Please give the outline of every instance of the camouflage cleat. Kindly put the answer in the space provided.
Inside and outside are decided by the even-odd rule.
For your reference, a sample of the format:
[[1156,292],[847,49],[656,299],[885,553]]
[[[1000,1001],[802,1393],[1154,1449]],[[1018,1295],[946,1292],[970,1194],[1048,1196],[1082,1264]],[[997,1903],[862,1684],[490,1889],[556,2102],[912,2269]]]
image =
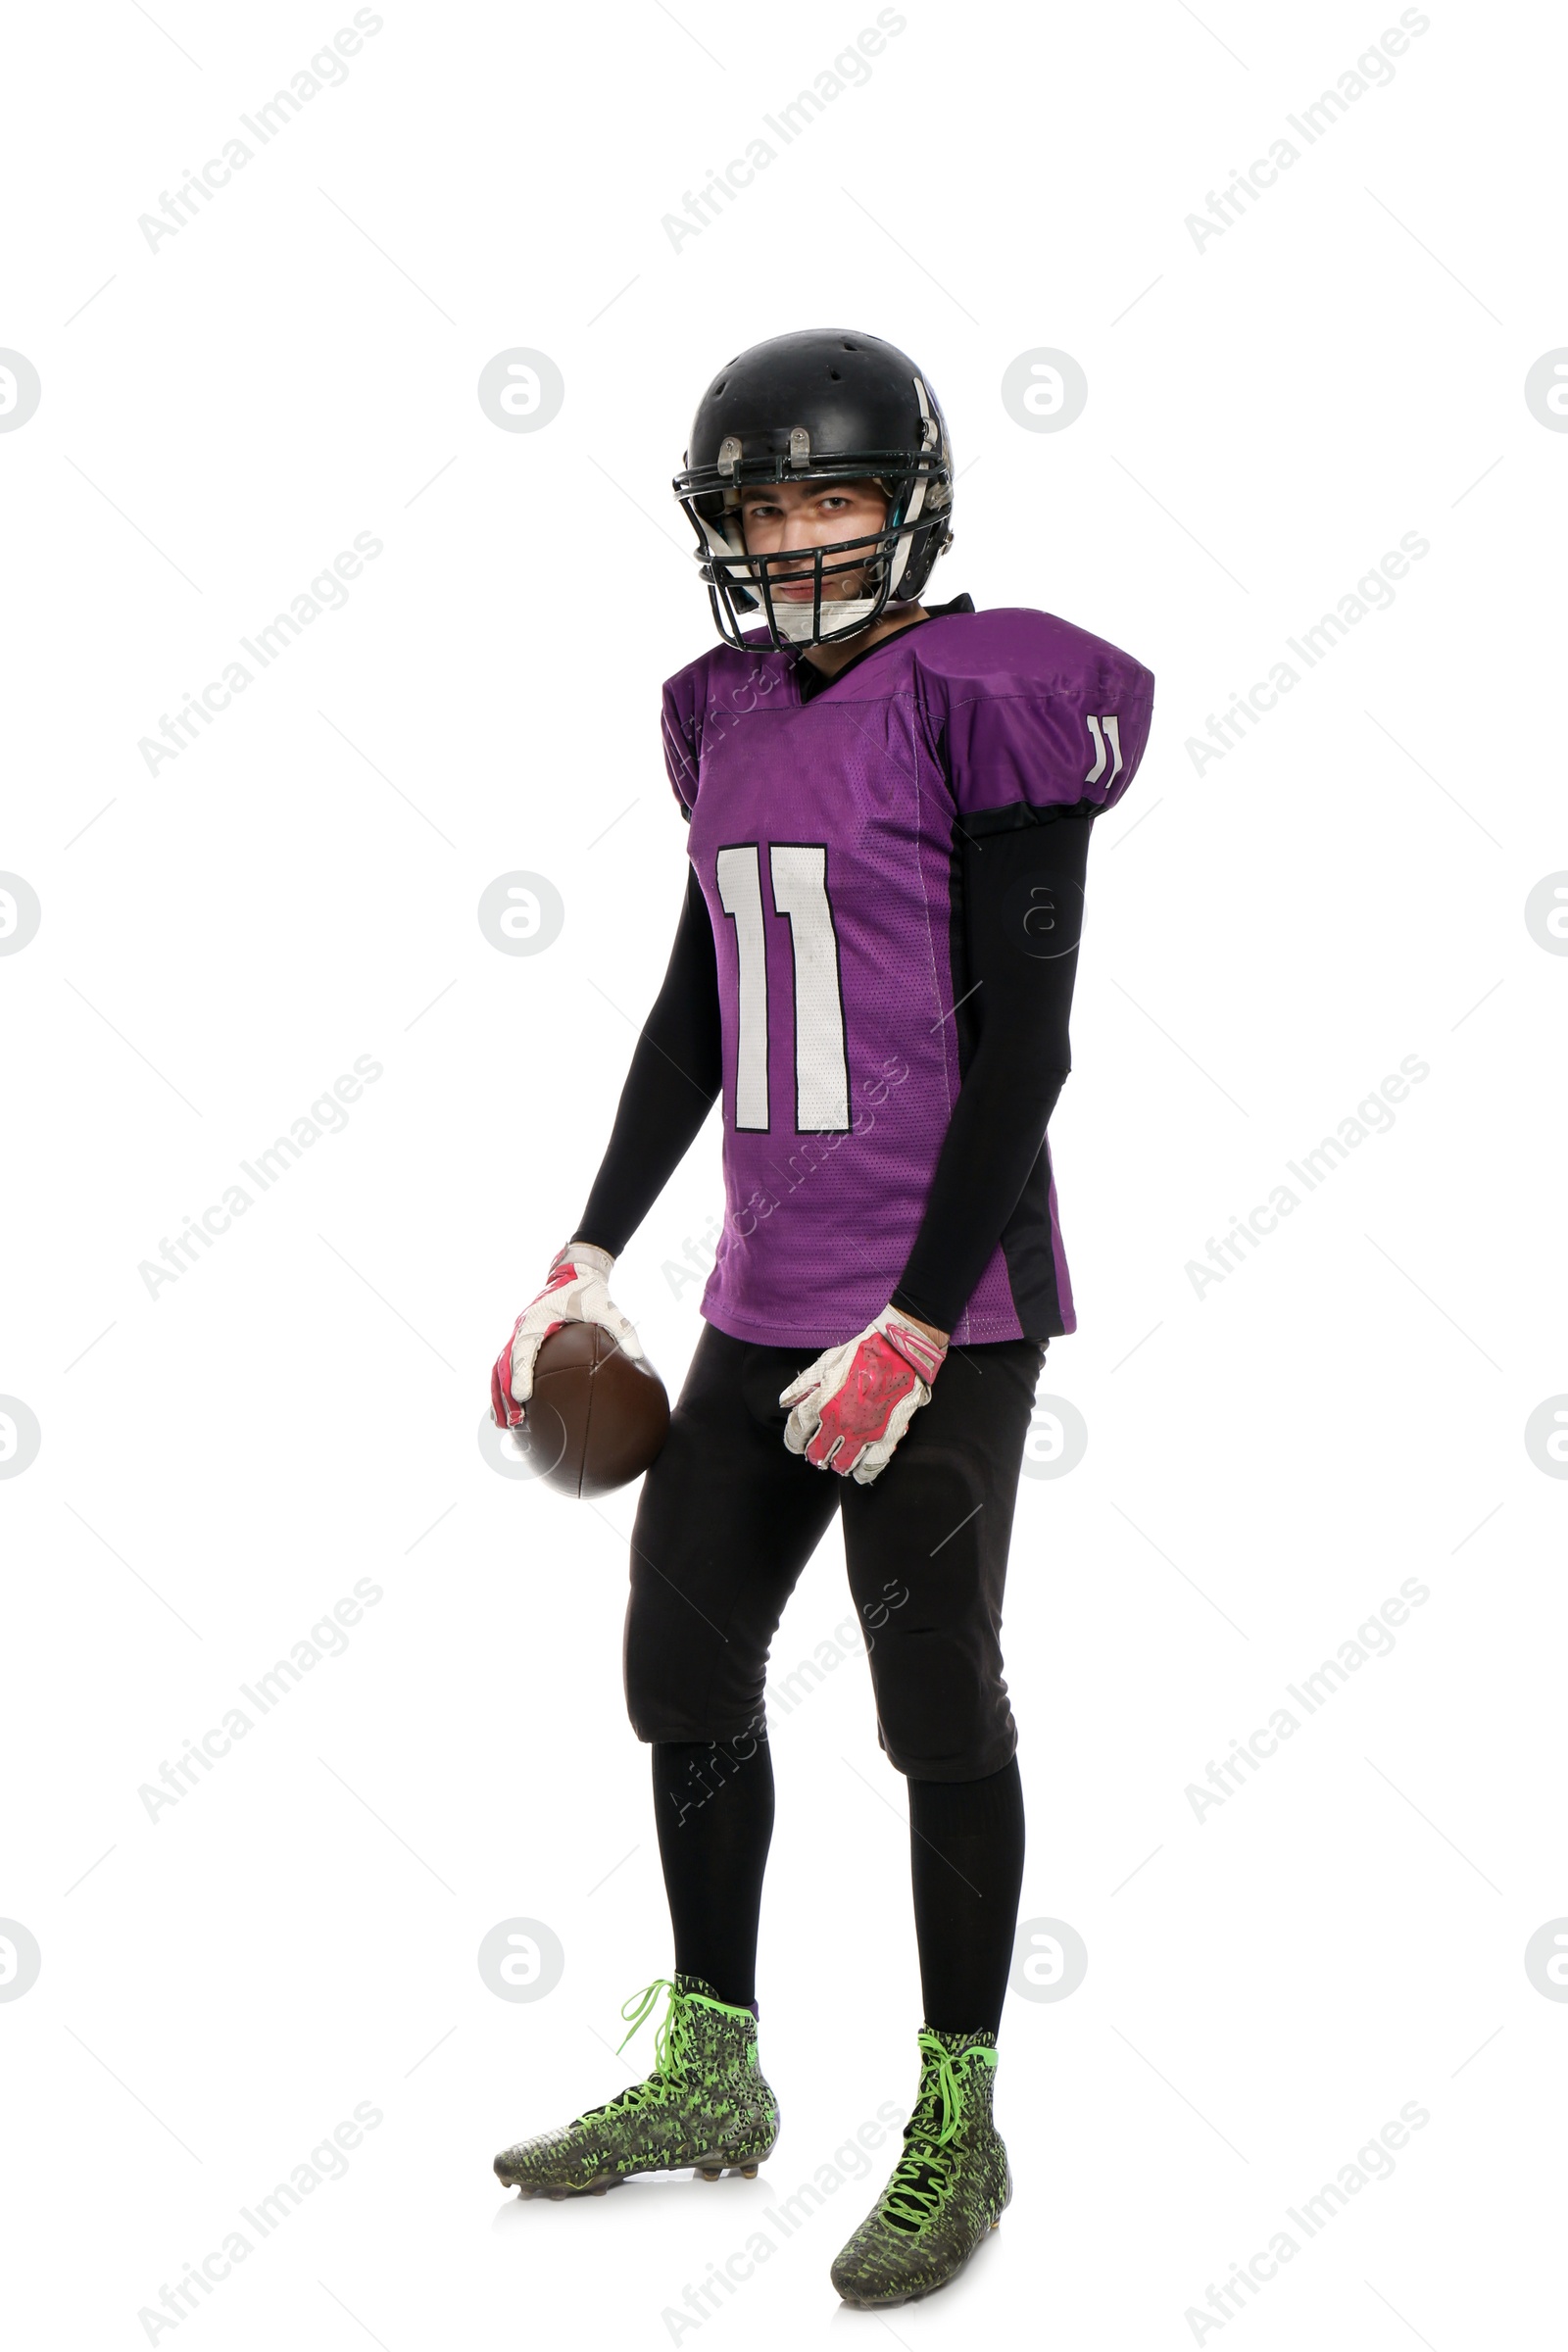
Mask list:
[[929,2295],[955,2278],[1010,2202],[1012,2183],[1004,2143],[994,2127],[992,2097],[997,2055],[994,2034],[942,2034],[923,2028],[918,2037],[923,2067],[914,2111],[904,2134],[904,2149],[881,2199],[832,2264],[831,2280],[846,2303],[860,2308],[883,2308]]
[[633,2175],[693,2167],[711,2181],[729,2167],[751,2178],[773,2149],[780,2126],[777,2102],[760,2068],[757,2020],[750,2009],[723,2004],[702,1979],[677,1974],[672,1980],[657,1980],[622,2005],[621,2016],[631,2020],[625,2046],[665,1989],[670,1998],[657,2037],[654,2075],[564,2127],[548,2131],[508,2149],[494,2160],[496,2176],[525,2196],[601,2194]]

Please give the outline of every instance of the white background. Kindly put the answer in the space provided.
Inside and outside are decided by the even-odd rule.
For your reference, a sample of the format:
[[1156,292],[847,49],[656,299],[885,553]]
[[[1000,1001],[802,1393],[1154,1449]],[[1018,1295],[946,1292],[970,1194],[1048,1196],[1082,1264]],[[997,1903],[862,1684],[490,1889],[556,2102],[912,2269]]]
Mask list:
[[[383,2116],[349,2161],[158,2343],[779,2345],[859,2336],[1111,2346],[1525,2343],[1556,2312],[1565,2011],[1526,1978],[1526,1940],[1562,1912],[1562,1485],[1527,1457],[1526,1417],[1561,1390],[1562,1001],[1568,966],[1526,930],[1526,895],[1567,862],[1557,708],[1565,438],[1529,413],[1525,372],[1562,343],[1561,27],[1541,11],[1436,6],[1395,72],[1309,148],[1285,125],[1395,23],[1392,6],[906,7],[905,30],[722,217],[675,250],[661,222],[875,20],[874,8],[389,6],[348,71],[156,252],[138,227],[351,14],[99,3],[12,24],[3,171],[9,252],[0,338],[40,371],[38,413],[1,443],[8,663],[0,861],[39,894],[39,934],[0,968],[9,1118],[2,1390],[38,1416],[38,1459],[0,1487],[7,1817],[0,1911],[38,1939],[39,1981],[0,2010],[12,2332],[110,2349],[361,2101]],[[594,1512],[494,1475],[476,1442],[491,1356],[580,1206],[678,910],[685,851],[658,750],[658,686],[712,635],[668,482],[712,368],[766,334],[842,322],[912,350],[944,400],[963,473],[938,595],[1053,609],[1128,648],[1157,675],[1155,731],[1137,788],[1098,832],[1069,1086],[1052,1132],[1082,1329],[1053,1348],[1044,1385],[1086,1416],[1088,1456],[1067,1478],[1023,1481],[1005,1636],[1031,1826],[1022,1916],[1071,1924],[1090,1969],[1064,2002],[1008,1997],[997,2101],[1018,2186],[1008,2219],[955,2289],[884,2320],[840,2311],[826,2270],[881,2183],[883,2156],[786,2239],[760,2218],[914,2080],[919,2007],[902,1785],[878,1753],[864,1664],[849,1662],[773,1727],[780,1803],[760,1967],[763,2055],[786,2133],[758,2183],[659,2180],[581,2204],[506,2200],[490,2156],[647,2071],[647,2036],[617,2060],[619,2002],[671,1961],[642,1751],[624,1723],[618,1655],[631,1493]],[[697,1339],[696,1289],[665,1274],[719,1205],[712,1128],[623,1258],[616,1291],[673,1389]],[[156,776],[136,747],[363,531],[383,543],[349,594]],[[383,1068],[349,1115],[156,1299],[137,1270],[363,1054]],[[1408,1054],[1431,1075],[1241,1267],[1199,1298],[1186,1269]],[[1407,532],[1431,551],[1244,742],[1198,773],[1187,745]],[[364,1578],[381,1592],[348,1641],[156,1821],[137,1793]],[[1410,1577],[1429,1598],[1252,1779],[1200,1820],[1186,1793]],[[514,868],[551,877],[567,912],[548,954],[505,956],[478,930],[480,891]],[[515,345],[550,354],[567,392],[546,430],[498,431],[474,394],[485,362]],[[1090,403],[1065,432],[1022,430],[1001,404],[1004,368],[1039,346],[1080,361]],[[515,1916],[550,1926],[566,1965],[547,1999],[505,2003],[479,1978],[480,1937]],[[1431,2119],[1313,2239],[1286,2220],[1410,2101]],[[848,1607],[836,1541],[803,1578],[775,1662],[808,1656]],[[1185,220],[1283,133],[1301,159],[1201,250]],[[1299,2253],[1208,2333],[1185,2314],[1283,2227]],[[699,2324],[681,2294],[763,2226],[778,2251]]]

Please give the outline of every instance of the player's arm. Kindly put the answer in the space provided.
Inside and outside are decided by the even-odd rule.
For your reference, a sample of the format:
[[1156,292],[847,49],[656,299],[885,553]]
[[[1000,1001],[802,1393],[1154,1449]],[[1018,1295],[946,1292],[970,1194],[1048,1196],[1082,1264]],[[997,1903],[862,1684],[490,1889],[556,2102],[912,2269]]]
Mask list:
[[642,1031],[621,1095],[609,1146],[574,1235],[618,1255],[647,1214],[703,1125],[722,1087],[721,1035],[716,958],[710,918],[695,870],[690,868],[686,897],[664,981]]
[[618,1106],[611,1141],[573,1238],[553,1260],[542,1290],[523,1311],[491,1373],[492,1419],[498,1427],[517,1428],[524,1420],[536,1356],[545,1339],[567,1320],[595,1321],[612,1332],[625,1351],[637,1359],[643,1352],[632,1326],[610,1298],[608,1284],[615,1257],[642,1220],[696,1136],[721,1088],[721,1038],[715,956],[709,913],[693,871],[664,981],[639,1038]]
[[1092,810],[1050,811],[1009,829],[980,833],[963,843],[961,874],[969,989],[974,1040],[916,1237],[891,1303],[947,1335],[956,1325],[1001,1238],[1044,1143],[1049,1120],[1070,1067],[1069,1019],[1076,968]]
[[1071,1061],[1067,1038],[1092,812],[1072,809],[1021,815],[1003,830],[980,830],[966,841],[962,861],[963,908],[968,960],[967,1028],[975,1037],[913,1247],[888,1308],[855,1339],[823,1353],[780,1396],[789,1413],[784,1444],[815,1464],[868,1485],[885,1468],[916,1410],[928,1401],[954,1329],[1025,1186]]

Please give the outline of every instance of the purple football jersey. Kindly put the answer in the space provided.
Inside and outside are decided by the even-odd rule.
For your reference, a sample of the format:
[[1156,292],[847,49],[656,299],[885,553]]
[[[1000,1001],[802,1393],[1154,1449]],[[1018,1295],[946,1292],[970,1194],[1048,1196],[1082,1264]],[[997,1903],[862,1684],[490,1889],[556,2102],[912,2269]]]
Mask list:
[[[913,1244],[960,1081],[955,1019],[953,879],[964,822],[1018,806],[1107,808],[1128,789],[1147,741],[1154,681],[1131,657],[1063,620],[1027,610],[938,614],[886,641],[803,704],[792,652],[715,647],[665,684],[663,729],[669,779],[690,824],[689,852],[713,923],[722,1019],[725,1222],[702,1313],[736,1339],[817,1349],[849,1340],[886,1306]],[[1026,1337],[1000,1244],[952,1336],[959,1346]],[[1054,1274],[1049,1304],[1032,1306],[1026,1336],[1039,1339],[1076,1328],[1048,1155],[1043,1150],[1043,1261]]]

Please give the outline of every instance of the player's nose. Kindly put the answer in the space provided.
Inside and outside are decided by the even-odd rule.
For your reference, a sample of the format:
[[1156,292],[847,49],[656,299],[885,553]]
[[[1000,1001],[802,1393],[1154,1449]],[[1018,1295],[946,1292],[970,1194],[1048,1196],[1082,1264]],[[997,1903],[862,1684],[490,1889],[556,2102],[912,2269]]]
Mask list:
[[[776,553],[781,555],[809,554],[816,543],[818,535],[806,517],[792,514],[786,516],[780,531]],[[797,571],[805,569],[805,564],[792,567]]]

